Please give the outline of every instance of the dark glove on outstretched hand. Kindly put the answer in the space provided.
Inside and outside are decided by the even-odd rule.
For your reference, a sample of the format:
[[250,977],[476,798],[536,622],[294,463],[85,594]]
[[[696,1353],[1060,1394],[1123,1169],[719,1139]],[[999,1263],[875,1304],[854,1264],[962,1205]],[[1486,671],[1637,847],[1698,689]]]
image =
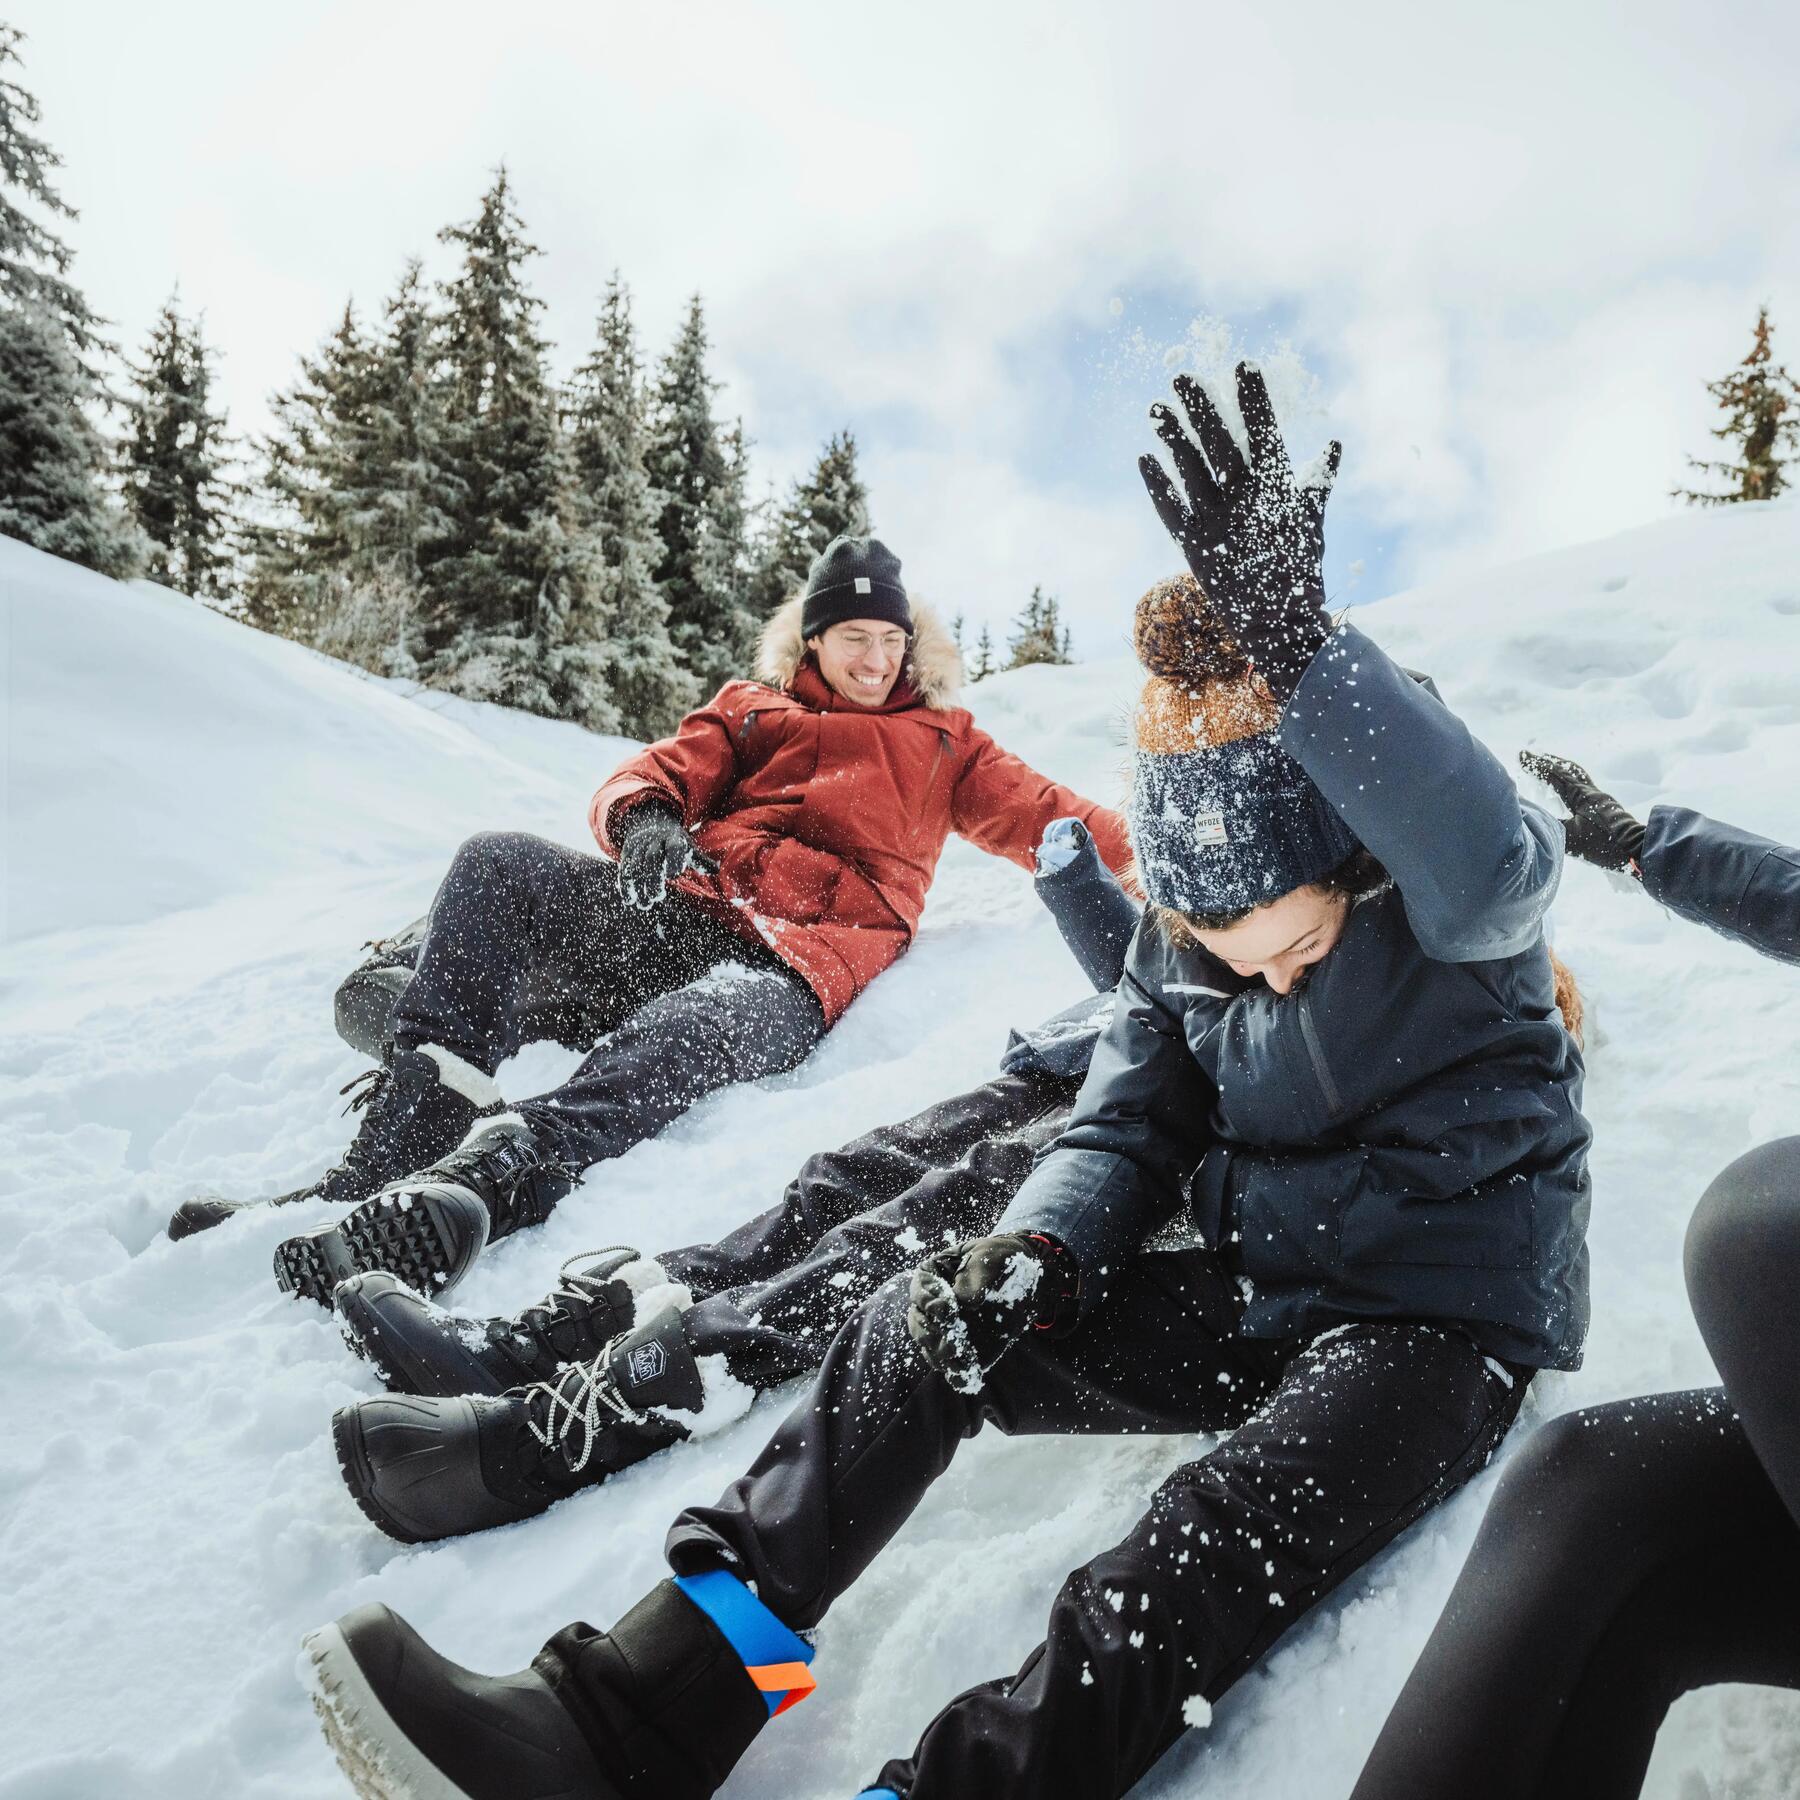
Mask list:
[[1641,855],[1647,827],[1628,813],[1615,798],[1598,787],[1583,767],[1568,758],[1524,750],[1519,759],[1522,766],[1549,786],[1570,812],[1565,824],[1565,845],[1568,855],[1603,868],[1621,872],[1628,872]]
[[656,802],[642,802],[626,815],[619,833],[618,878],[621,895],[630,906],[651,909],[664,899],[668,883],[690,868],[716,875],[719,864],[696,847],[680,819],[669,807]]
[[1151,408],[1158,434],[1170,452],[1186,501],[1153,454],[1140,457],[1139,468],[1160,517],[1234,638],[1280,703],[1286,705],[1332,626],[1324,610],[1323,515],[1341,455],[1341,444],[1330,442],[1319,479],[1309,486],[1298,485],[1282,442],[1260,370],[1241,362],[1236,369],[1237,390],[1249,444],[1247,461],[1211,400],[1193,379],[1179,375],[1173,384],[1195,434],[1191,438],[1167,405]]
[[1031,1328],[1052,1326],[1074,1298],[1077,1280],[1073,1259],[1062,1245],[1047,1237],[1005,1234],[971,1241],[935,1256],[912,1273],[906,1327],[925,1358],[959,1392],[977,1394],[997,1360]]

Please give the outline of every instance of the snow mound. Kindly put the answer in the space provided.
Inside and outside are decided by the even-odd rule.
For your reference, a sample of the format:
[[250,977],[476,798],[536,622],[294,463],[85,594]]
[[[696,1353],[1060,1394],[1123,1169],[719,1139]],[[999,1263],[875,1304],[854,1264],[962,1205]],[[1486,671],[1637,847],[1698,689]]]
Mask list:
[[[315,1174],[346,1141],[334,1092],[359,1066],[331,1034],[329,994],[364,940],[421,912],[456,842],[478,828],[525,829],[584,846],[586,799],[628,746],[545,721],[412,693],[233,624],[173,593],[116,585],[0,540],[0,692],[6,695],[0,1077],[0,1351],[11,1378],[10,1430],[0,1448],[0,1586],[9,1624],[0,1672],[12,1724],[0,1746],[0,1800],[69,1800],[98,1793],[303,1799],[345,1792],[291,1672],[301,1632],[369,1598],[393,1603],[446,1653],[491,1670],[517,1667],[568,1619],[612,1620],[659,1575],[662,1531],[680,1503],[714,1494],[755,1452],[779,1402],[518,1528],[402,1552],[363,1523],[338,1481],[328,1413],[376,1387],[321,1313],[280,1297],[268,1272],[272,1244],[315,1214],[245,1219],[176,1246],[159,1229],[177,1201],[201,1187],[268,1193]],[[1399,659],[1425,671],[1501,756],[1528,744],[1577,756],[1638,809],[1665,798],[1800,841],[1800,509],[1784,503],[1691,517],[1361,609],[1357,617]],[[1595,1123],[1594,1332],[1583,1372],[1536,1383],[1526,1420],[1588,1401],[1711,1378],[1679,1285],[1680,1234],[1706,1179],[1754,1141],[1800,1127],[1800,980],[1574,868],[1556,908],[1557,938],[1591,1005],[1589,1112]],[[456,1298],[465,1311],[509,1311],[545,1292],[562,1260],[599,1241],[660,1248],[716,1234],[770,1201],[807,1153],[988,1077],[1011,1024],[1037,1020],[1083,987],[1020,872],[953,844],[914,949],[795,1075],[715,1097],[657,1141],[594,1173],[544,1230],[501,1245]],[[1017,1667],[1065,1570],[1117,1539],[1194,1440],[1017,1441],[968,1445],[915,1518],[821,1630],[818,1697],[758,1743],[728,1789],[742,1800],[843,1800],[957,1688]],[[1223,1800],[1325,1800],[1344,1793],[1441,1604],[1492,1485],[1488,1475],[1306,1622],[1163,1763],[1142,1791]],[[970,695],[981,722],[1041,768],[1106,800],[1120,797],[1135,669],[1124,661],[997,676]],[[1800,1712],[1789,1698],[1737,1690],[1685,1704],[1660,1745],[1649,1794],[1690,1794],[1694,1767],[1744,1799],[1776,1795],[1800,1745]],[[570,1059],[539,1047],[500,1073],[512,1098],[556,1080]],[[1005,1605],[971,1579],[976,1562],[1012,1571]]]

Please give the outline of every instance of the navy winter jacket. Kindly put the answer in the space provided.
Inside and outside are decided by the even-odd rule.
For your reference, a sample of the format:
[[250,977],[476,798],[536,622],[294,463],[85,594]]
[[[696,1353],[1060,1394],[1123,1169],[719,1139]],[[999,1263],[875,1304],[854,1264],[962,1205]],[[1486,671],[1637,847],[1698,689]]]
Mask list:
[[1672,910],[1775,959],[1800,964],[1800,849],[1789,848],[1682,808],[1658,806],[1649,815],[1644,846],[1638,860],[1645,891]]
[[1561,826],[1519,798],[1507,774],[1446,707],[1423,691],[1358,630],[1342,627],[1315,659],[1283,717],[1282,741],[1394,880],[1353,907],[1339,942],[1288,997],[1241,977],[1199,948],[1177,948],[1149,915],[1138,929],[1114,1011],[1067,1129],[1026,1180],[998,1229],[1047,1231],[1078,1260],[1083,1311],[1100,1302],[1110,1273],[1152,1234],[1182,1219],[1238,1273],[1248,1301],[1242,1329],[1252,1337],[1301,1340],[1352,1318],[1406,1318],[1460,1324],[1493,1355],[1531,1366],[1577,1367],[1587,1324],[1588,1127],[1579,1110],[1583,1062],[1558,1013],[1541,921],[1561,875]]

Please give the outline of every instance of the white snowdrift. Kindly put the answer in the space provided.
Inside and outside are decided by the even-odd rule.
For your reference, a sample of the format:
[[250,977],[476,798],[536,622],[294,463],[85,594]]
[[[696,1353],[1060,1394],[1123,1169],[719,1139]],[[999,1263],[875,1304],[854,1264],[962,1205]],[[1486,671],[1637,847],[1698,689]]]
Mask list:
[[[267,1193],[316,1172],[346,1139],[333,1093],[359,1066],[330,1033],[329,994],[363,939],[421,911],[454,844],[475,828],[516,827],[583,844],[585,800],[625,746],[540,721],[405,694],[156,590],[125,589],[1,540],[5,942],[0,970],[0,1361],[10,1380],[0,1462],[1,1800],[342,1794],[291,1668],[301,1630],[371,1597],[394,1603],[446,1652],[488,1669],[514,1668],[570,1617],[610,1621],[658,1575],[662,1529],[683,1499],[715,1493],[767,1434],[774,1406],[519,1528],[405,1553],[365,1526],[340,1487],[325,1426],[330,1409],[374,1388],[321,1313],[282,1299],[268,1274],[271,1244],[311,1215],[251,1218],[178,1246],[159,1235],[173,1204],[201,1186]],[[1785,504],[1691,517],[1366,609],[1361,620],[1399,658],[1425,670],[1502,757],[1529,743],[1577,754],[1636,807],[1664,797],[1800,840],[1800,510]],[[1583,1373],[1538,1383],[1533,1413],[1711,1377],[1679,1286],[1679,1241],[1691,1204],[1714,1169],[1758,1139],[1800,1127],[1800,981],[1574,869],[1556,909],[1559,945],[1584,982],[1594,1023],[1588,1103],[1595,1124],[1594,1333]],[[986,1077],[1011,1023],[1045,1015],[1082,987],[1019,872],[953,845],[916,948],[796,1076],[716,1097],[663,1137],[595,1174],[544,1231],[499,1247],[458,1299],[471,1310],[510,1310],[543,1292],[562,1257],[600,1242],[662,1246],[716,1233],[770,1200],[806,1153]],[[1117,1537],[1194,1440],[992,1441],[968,1446],[916,1518],[820,1633],[820,1695],[767,1733],[729,1786],[742,1800],[847,1800],[956,1688],[1017,1666],[1064,1571]],[[1488,1476],[1303,1626],[1145,1783],[1145,1793],[1237,1800],[1323,1800],[1343,1794],[1441,1603],[1492,1483]],[[1002,676],[976,691],[981,720],[1036,764],[1104,799],[1118,796],[1133,669],[1124,659]],[[1800,1706],[1736,1689],[1685,1705],[1660,1746],[1652,1795],[1776,1796],[1800,1758]],[[514,1096],[553,1080],[569,1059],[540,1048],[501,1073]]]

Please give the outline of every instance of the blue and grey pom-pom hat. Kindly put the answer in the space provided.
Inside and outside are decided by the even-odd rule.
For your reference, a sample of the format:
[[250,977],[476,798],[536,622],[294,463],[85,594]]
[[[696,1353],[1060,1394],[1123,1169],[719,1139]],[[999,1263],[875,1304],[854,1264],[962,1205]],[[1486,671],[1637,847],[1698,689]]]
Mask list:
[[1225,639],[1197,582],[1185,575],[1152,588],[1139,603],[1135,633],[1137,651],[1149,674],[1135,717],[1136,754],[1129,818],[1141,885],[1152,903],[1185,913],[1221,916],[1242,913],[1323,878],[1359,848],[1351,829],[1279,741],[1280,707],[1240,653]]

